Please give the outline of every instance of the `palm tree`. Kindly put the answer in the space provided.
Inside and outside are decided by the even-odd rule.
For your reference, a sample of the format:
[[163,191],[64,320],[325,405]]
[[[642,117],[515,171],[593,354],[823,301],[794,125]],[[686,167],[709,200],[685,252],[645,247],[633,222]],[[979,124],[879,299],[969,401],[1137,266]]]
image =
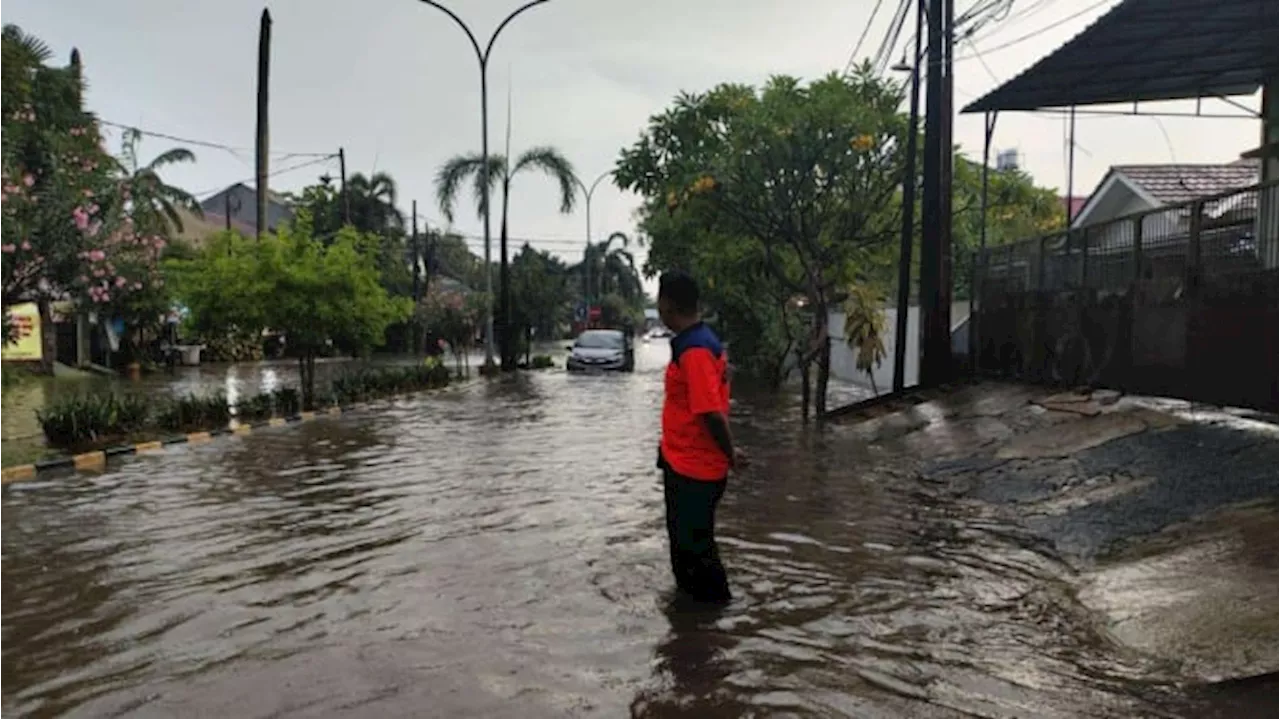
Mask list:
[[576,187],[572,165],[555,147],[543,146],[533,148],[522,154],[512,167],[505,155],[493,154],[489,155],[489,192],[484,187],[484,157],[477,153],[454,157],[441,167],[436,179],[437,197],[442,214],[452,223],[454,216],[454,208],[461,185],[470,177],[473,183],[472,193],[477,205],[477,217],[483,217],[486,203],[493,189],[500,187],[502,191],[502,238],[507,236],[510,187],[512,180],[525,170],[539,170],[556,180],[560,187],[561,199],[560,212],[567,214],[573,210],[576,199]]
[[[620,232],[614,232],[604,241],[588,245],[582,262],[573,269],[582,277],[584,297],[597,299],[611,293],[616,294],[629,302],[637,302],[643,298],[643,287],[636,265],[634,256],[627,248],[631,243],[630,237]],[[618,247],[612,247],[615,241],[619,242]],[[594,286],[588,287],[588,280]]]
[[[437,196],[442,214],[452,223],[454,216],[453,208],[462,185],[471,176],[473,183],[473,195],[476,201],[478,217],[483,217],[493,188],[500,186],[502,193],[502,214],[500,234],[500,247],[507,248],[510,189],[512,180],[525,170],[539,170],[558,182],[560,193],[560,212],[566,214],[572,212],[576,201],[576,180],[571,162],[552,146],[538,146],[525,152],[511,166],[508,155],[489,155],[486,174],[484,156],[476,153],[454,157],[443,165],[437,175]],[[511,341],[508,337],[503,344],[503,366],[509,368],[516,358],[511,351]],[[488,187],[484,187],[487,173]]]
[[172,148],[160,154],[145,165],[140,164],[137,150],[143,134],[137,129],[130,129],[123,133],[121,167],[124,176],[121,183],[131,205],[131,215],[136,226],[143,232],[160,232],[172,228],[181,233],[184,228],[179,209],[185,210],[199,217],[204,216],[199,204],[194,197],[182,189],[165,183],[160,176],[160,171],[167,166],[195,161],[195,155],[187,148]]
[[374,173],[370,177],[356,172],[347,181],[347,201],[350,206],[350,219],[353,226],[362,231],[382,234],[389,230],[403,230],[406,220],[396,207],[398,196],[398,189],[393,178],[385,173]]

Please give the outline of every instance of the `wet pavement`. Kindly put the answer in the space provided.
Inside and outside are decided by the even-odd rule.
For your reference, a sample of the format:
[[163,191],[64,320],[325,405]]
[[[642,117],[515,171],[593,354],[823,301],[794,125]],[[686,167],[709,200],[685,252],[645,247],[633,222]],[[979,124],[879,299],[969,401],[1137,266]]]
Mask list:
[[1029,490],[1016,497],[988,485],[978,462],[1046,462],[1043,442],[1016,458],[998,459],[1000,448],[1047,425],[1016,392],[966,398],[962,408],[935,403],[869,423],[815,432],[801,428],[789,399],[743,398],[736,406],[738,439],[753,453],[754,466],[733,481],[720,512],[722,549],[737,599],[719,613],[694,612],[671,599],[658,477],[653,467],[665,346],[639,346],[635,375],[571,376],[561,372],[532,373],[389,402],[355,413],[125,460],[102,475],[60,477],[10,485],[3,499],[3,713],[7,716],[232,716],[741,717],[745,716],[1076,717],[1199,716],[1202,697],[1181,667],[1106,630],[1104,601],[1082,602],[1081,591],[1095,586],[1101,544],[1061,542],[1053,527],[1024,521],[1022,505],[1053,499]]

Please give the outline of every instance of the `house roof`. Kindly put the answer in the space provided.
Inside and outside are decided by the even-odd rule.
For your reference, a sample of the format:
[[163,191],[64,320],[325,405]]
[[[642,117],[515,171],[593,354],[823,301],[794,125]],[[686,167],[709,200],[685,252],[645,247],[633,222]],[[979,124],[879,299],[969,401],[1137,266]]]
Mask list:
[[1174,204],[1255,185],[1260,181],[1260,164],[1255,160],[1242,160],[1224,164],[1138,164],[1113,166],[1112,171],[1121,174],[1133,184],[1138,186],[1160,204]]
[[[251,194],[256,193],[255,188],[243,182],[237,182],[207,197],[202,201],[202,205],[209,209],[220,208],[220,203],[214,202],[215,198],[220,198],[225,194],[233,190],[242,189],[246,192]],[[267,193],[268,201],[279,205],[286,208],[290,206],[288,199],[283,195],[275,191],[268,189]]]
[[1125,0],[1070,41],[1022,73],[964,108],[963,112],[1057,108],[1102,104],[1251,94],[1277,73],[1277,4],[1274,0]]
[[[209,236],[226,229],[226,221],[224,215],[217,213],[205,211],[202,217],[197,217],[194,213],[182,208],[176,208],[184,226],[181,232],[176,233],[176,237],[198,246]],[[248,237],[256,236],[252,223],[246,223],[232,218],[232,229],[237,230]]]

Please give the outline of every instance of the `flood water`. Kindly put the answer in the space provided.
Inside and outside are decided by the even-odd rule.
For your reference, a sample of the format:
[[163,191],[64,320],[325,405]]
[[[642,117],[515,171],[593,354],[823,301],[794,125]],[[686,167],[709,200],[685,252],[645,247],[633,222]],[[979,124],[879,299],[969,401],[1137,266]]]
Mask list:
[[1176,693],[1160,680],[1163,670],[1104,640],[1074,597],[1071,572],[1012,528],[995,523],[973,507],[923,502],[908,462],[889,447],[868,448],[834,430],[821,437],[802,431],[789,405],[743,399],[737,406],[739,441],[753,453],[754,465],[732,483],[720,512],[721,544],[737,599],[719,614],[691,612],[670,599],[660,483],[653,468],[666,346],[640,345],[636,374],[598,377],[539,372],[386,403],[375,409],[128,459],[103,474],[14,484],[5,490],[3,546],[3,711],[6,716],[285,716],[684,717],[799,716],[914,717],[1114,717],[1174,714]]

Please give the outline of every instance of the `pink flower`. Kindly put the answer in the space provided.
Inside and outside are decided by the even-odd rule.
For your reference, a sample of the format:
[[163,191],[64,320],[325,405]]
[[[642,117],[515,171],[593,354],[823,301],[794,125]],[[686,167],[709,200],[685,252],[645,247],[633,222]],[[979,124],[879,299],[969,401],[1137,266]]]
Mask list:
[[81,231],[84,231],[88,229],[90,222],[89,214],[83,208],[78,206],[72,212],[74,223],[77,229]]
[[34,185],[35,179],[33,175],[28,173],[23,176],[23,183],[29,188]]
[[32,247],[31,243],[27,240],[23,240],[21,244],[21,248],[25,251],[31,251]]
[[11,244],[5,244],[0,247],[0,252],[8,254],[14,253],[16,249],[15,245]]
[[86,275],[82,275],[78,277],[78,281],[82,284],[86,284],[87,285],[89,281],[89,279]]
[[105,276],[105,271],[99,268],[100,269],[94,269],[92,273],[95,278],[101,278]]
[[115,281],[116,288],[123,288],[127,284],[127,280],[122,276],[118,276]]
[[95,249],[89,252],[89,259],[93,261],[98,262],[105,260],[105,253],[99,249]]
[[85,198],[90,198],[94,197],[94,192],[90,189],[87,188],[82,191]]
[[160,237],[156,237],[154,241],[154,246],[156,250],[161,250],[167,245],[164,239]]
[[136,291],[140,291],[143,287],[142,283],[140,282],[135,282],[132,288]]

